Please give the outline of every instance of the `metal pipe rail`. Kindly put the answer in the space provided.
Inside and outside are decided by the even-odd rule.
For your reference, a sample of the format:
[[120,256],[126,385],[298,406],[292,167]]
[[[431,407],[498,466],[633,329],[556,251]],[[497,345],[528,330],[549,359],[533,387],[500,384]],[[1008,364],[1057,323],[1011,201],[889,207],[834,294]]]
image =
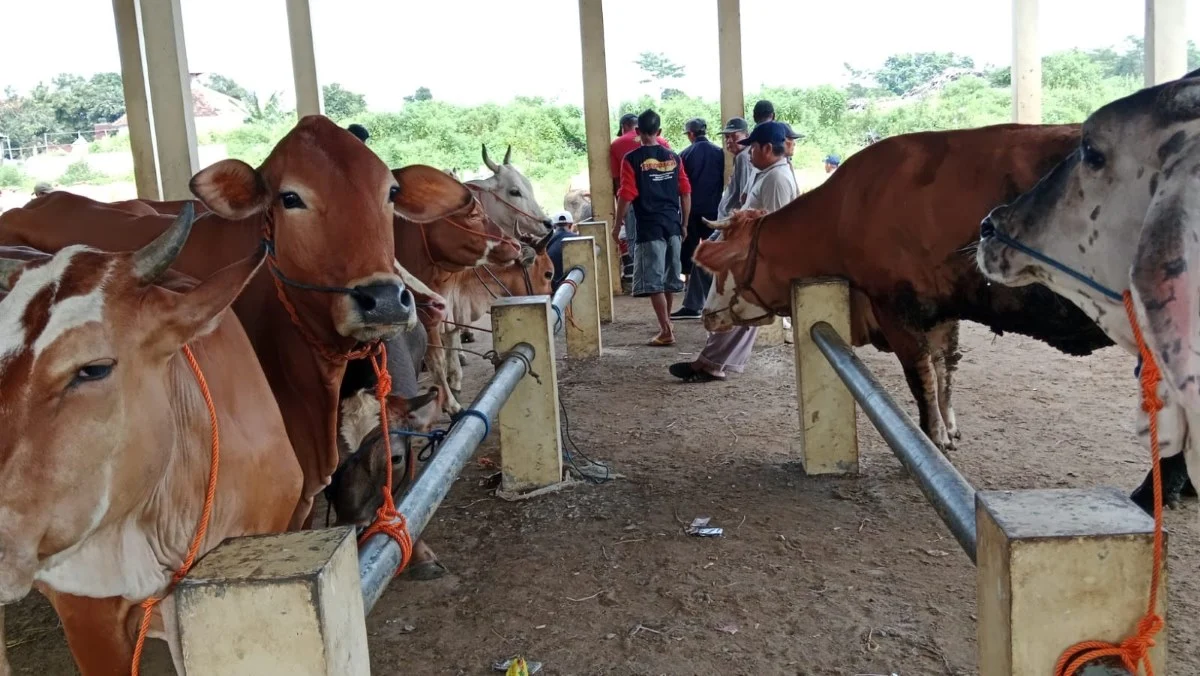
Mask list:
[[[562,282],[553,295],[551,302],[556,318],[552,331],[556,336],[563,328],[564,314],[570,306],[576,293],[576,286],[584,281],[587,272],[580,266],[574,266],[567,271]],[[572,284],[565,283],[570,280]]]
[[[477,416],[465,416],[456,422],[436,453],[397,506],[398,511],[405,517],[413,542],[417,541],[453,483],[485,437],[488,426]],[[365,613],[369,614],[397,570],[402,556],[399,545],[387,534],[376,534],[359,547],[359,572]],[[534,359],[534,348],[527,343],[518,343],[498,366],[495,374],[483,388],[468,408],[479,412],[490,421],[494,419],[519,382],[528,372],[528,365]]]
[[832,326],[825,322],[817,322],[810,330],[812,339],[898,458],[915,478],[922,491],[972,561],[976,560],[975,490],[890,396]]

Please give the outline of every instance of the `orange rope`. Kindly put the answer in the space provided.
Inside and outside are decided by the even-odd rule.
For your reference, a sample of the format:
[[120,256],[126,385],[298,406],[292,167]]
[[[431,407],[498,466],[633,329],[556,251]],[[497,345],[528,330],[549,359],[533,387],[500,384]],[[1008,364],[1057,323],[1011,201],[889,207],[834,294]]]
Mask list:
[[1119,644],[1097,641],[1086,641],[1072,646],[1060,657],[1055,668],[1054,676],[1072,676],[1089,662],[1108,657],[1118,657],[1129,672],[1139,674],[1139,665],[1144,665],[1146,676],[1155,676],[1148,652],[1155,644],[1154,637],[1165,625],[1164,620],[1156,613],[1163,556],[1163,515],[1158,426],[1158,413],[1164,406],[1156,394],[1161,375],[1155,360],[1146,345],[1136,317],[1131,294],[1127,289],[1124,293],[1124,304],[1143,363],[1140,375],[1142,408],[1148,414],[1151,445],[1154,503],[1154,557],[1147,613],[1138,622],[1136,633]]
[[138,676],[140,671],[140,661],[146,639],[150,626],[153,608],[185,577],[194,563],[206,535],[210,520],[216,490],[220,458],[220,449],[218,421],[214,404],[204,375],[190,347],[185,344],[183,352],[197,381],[209,415],[211,434],[211,457],[209,477],[200,521],[182,565],[173,575],[167,591],[160,595],[150,597],[142,602],[143,614],[135,646],[131,671],[132,676]]

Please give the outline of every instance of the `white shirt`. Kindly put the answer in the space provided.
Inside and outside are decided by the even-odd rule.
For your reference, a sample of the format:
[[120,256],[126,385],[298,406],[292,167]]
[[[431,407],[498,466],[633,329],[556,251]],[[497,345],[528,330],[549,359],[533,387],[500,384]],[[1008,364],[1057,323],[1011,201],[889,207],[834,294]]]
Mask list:
[[793,172],[785,156],[770,166],[758,172],[754,177],[744,205],[745,209],[761,209],[771,212],[778,210],[798,196],[798,190]]

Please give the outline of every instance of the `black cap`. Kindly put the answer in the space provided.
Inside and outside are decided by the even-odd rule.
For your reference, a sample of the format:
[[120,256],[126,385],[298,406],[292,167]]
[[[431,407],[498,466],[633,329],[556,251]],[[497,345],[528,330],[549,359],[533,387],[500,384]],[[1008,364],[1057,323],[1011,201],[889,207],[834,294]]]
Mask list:
[[774,121],[767,121],[757,125],[747,138],[740,140],[739,144],[746,146],[757,143],[778,144],[783,144],[786,138],[787,130],[786,126],[782,123]]
[[766,121],[774,115],[775,111],[772,103],[767,100],[759,100],[754,106],[752,115],[755,122]]
[[805,138],[805,135],[794,131],[790,124],[784,122],[779,123],[785,127],[785,136],[789,139],[796,140]]
[[627,125],[635,125],[637,121],[637,114],[631,113],[625,113],[620,118],[619,125],[623,127]]
[[727,134],[741,132],[748,132],[749,126],[746,120],[741,117],[731,117],[727,122],[725,126],[720,133],[723,134]]
[[706,134],[707,128],[706,121],[701,118],[692,118],[685,123],[685,130],[697,134]]

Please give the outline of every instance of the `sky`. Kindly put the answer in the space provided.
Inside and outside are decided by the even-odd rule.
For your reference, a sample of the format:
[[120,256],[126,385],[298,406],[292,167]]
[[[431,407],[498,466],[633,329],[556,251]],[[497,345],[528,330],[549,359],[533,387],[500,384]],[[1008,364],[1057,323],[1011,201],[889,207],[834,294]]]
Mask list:
[[[435,98],[465,104],[508,101],[515,95],[539,96],[564,102],[582,103],[580,38],[576,0],[310,0],[319,80],[365,94],[372,110],[396,110],[417,87],[428,86]],[[805,86],[846,82],[845,62],[859,69],[878,67],[889,54],[916,51],[953,51],[973,57],[977,64],[1007,65],[1011,57],[1011,0],[742,0],[743,66],[747,93],[761,86]],[[686,69],[686,76],[670,86],[715,99],[719,93],[716,0],[604,0],[610,106],[650,91],[633,62],[642,51],[662,52]],[[60,72],[89,73],[120,70],[111,2],[99,0],[4,0],[0,21],[9,28],[0,41],[0,89],[10,85],[22,92]],[[294,100],[284,0],[181,0],[189,71],[224,74],[263,96],[279,91],[286,103]],[[1144,0],[1040,0],[1040,39],[1042,52],[1115,45],[1144,31]],[[1186,34],[1200,43],[1200,0],[1187,0]],[[34,28],[52,22],[53,31]]]

